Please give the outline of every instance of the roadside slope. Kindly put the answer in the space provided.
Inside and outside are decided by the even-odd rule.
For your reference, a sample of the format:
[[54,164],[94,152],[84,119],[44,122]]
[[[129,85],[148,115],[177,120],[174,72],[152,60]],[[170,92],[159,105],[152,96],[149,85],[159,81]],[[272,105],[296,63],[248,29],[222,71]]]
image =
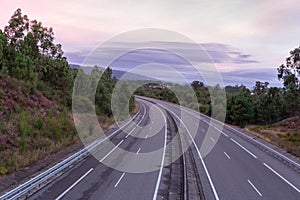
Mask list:
[[260,125],[250,125],[245,128],[246,131],[258,137],[283,149],[289,153],[299,158],[300,158],[300,116],[296,116],[296,117],[289,118],[279,122],[272,124],[258,126]]
[[31,88],[25,82],[6,76],[0,74],[0,175],[6,175],[31,164],[36,161],[42,159],[51,154],[60,150],[65,147],[75,143],[77,138],[72,119],[66,108],[57,105],[55,102],[48,99],[40,92]]

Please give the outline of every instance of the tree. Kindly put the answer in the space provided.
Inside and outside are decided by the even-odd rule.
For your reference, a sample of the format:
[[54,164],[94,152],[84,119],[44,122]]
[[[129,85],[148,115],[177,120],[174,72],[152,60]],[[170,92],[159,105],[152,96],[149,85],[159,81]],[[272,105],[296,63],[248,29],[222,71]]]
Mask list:
[[4,58],[5,52],[7,48],[7,38],[5,34],[0,30],[0,72],[3,69],[4,65]]
[[203,82],[197,81],[193,81],[191,85],[195,91],[200,89],[204,87],[204,86]]
[[284,64],[280,65],[277,69],[278,73],[278,79],[283,81],[284,87],[287,89],[295,89],[299,88],[299,82],[298,78],[300,74],[300,47],[298,47],[291,51],[290,52],[290,56],[286,58],[286,64]]
[[27,16],[28,15],[22,15],[21,9],[17,9],[14,13],[9,21],[9,25],[7,26],[5,26],[4,31],[7,36],[9,40],[10,45],[12,45],[15,47],[17,47],[17,45],[20,41],[24,39],[25,34],[28,32],[29,28],[29,20]]
[[253,104],[251,95],[249,90],[245,90],[244,92],[238,94],[231,97],[228,102],[227,111],[227,116],[226,120],[229,122],[240,126],[243,127],[250,122],[253,118],[254,113],[253,112]]
[[268,87],[269,83],[267,82],[263,82],[265,83],[258,81],[256,81],[256,83],[254,87],[253,88],[253,92],[258,95],[265,94],[266,94],[268,90]]

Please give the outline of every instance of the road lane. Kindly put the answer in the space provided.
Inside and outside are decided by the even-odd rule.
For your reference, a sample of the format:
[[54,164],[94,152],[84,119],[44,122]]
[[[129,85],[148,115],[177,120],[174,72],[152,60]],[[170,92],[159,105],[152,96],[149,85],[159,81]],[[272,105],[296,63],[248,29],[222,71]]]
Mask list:
[[[298,172],[246,140],[236,131],[225,125],[221,131],[215,122],[212,124],[209,118],[184,107],[182,114],[179,106],[169,103],[151,99],[154,102],[162,105],[162,109],[165,107],[179,119],[175,120],[178,125],[180,124],[180,117],[183,116],[182,121],[187,130],[187,134],[196,130],[197,134],[190,149],[194,157],[198,172],[206,199],[275,199],[300,199],[300,176]],[[64,195],[62,199],[155,199],[155,191],[162,190],[161,180],[158,179],[161,170],[140,174],[136,174],[118,171],[110,168],[90,157],[55,181],[32,197],[31,199],[54,199],[53,196],[57,197],[69,188],[75,182],[81,178],[90,168],[95,169],[91,172]],[[164,134],[162,130],[157,134],[153,136],[147,132],[155,128],[159,120],[155,121],[157,116],[150,118],[149,114],[151,103],[143,102],[141,108],[144,113],[138,118],[142,120],[140,124],[143,128],[136,128],[128,135],[122,132],[112,139],[112,142],[120,147],[137,155],[161,148],[164,144]],[[109,154],[105,159],[114,159],[117,165],[121,164],[122,160],[126,159],[126,155],[122,156],[115,155],[113,149],[103,147],[100,152],[103,157]],[[216,144],[208,155],[203,158],[200,152],[204,141],[211,145]],[[215,130],[206,136],[208,129]],[[59,192],[55,193],[56,188]],[[132,136],[138,136],[138,138]]]
[[[92,160],[94,169],[91,173],[72,188],[68,193],[64,194],[62,199],[142,199],[154,199],[154,194],[156,197],[157,190],[154,189],[159,187],[161,172],[159,171],[145,173],[141,174],[123,173],[106,166],[101,163],[97,163],[94,158],[89,158],[81,164],[84,165]],[[128,137],[126,133],[119,134],[111,140],[120,147],[130,152],[139,153],[152,151],[163,146],[166,132],[165,130],[160,131],[159,133],[147,139],[141,139],[131,136],[142,134],[143,130],[135,128]],[[59,179],[31,197],[30,199],[54,199],[53,197],[58,194],[53,194],[53,190],[56,189],[59,184],[61,188],[66,187],[67,183],[66,179],[80,173],[76,169],[72,170],[60,180]],[[145,115],[143,114],[140,126],[144,127],[150,124],[149,111],[150,103],[147,102],[142,104],[143,109],[146,109]],[[104,146],[101,150],[102,160],[114,157],[114,149],[105,149]],[[126,156],[121,156],[122,158],[118,160],[117,164],[122,163],[122,159],[126,159]],[[123,196],[125,192],[127,195]]]
[[[217,143],[212,150],[204,159],[208,169],[212,177],[212,181],[216,186],[216,191],[220,198],[221,199],[246,199],[257,198],[254,193],[247,180],[251,179],[257,183],[257,187],[262,191],[263,195],[262,199],[299,199],[300,197],[298,190],[300,182],[300,177],[298,172],[287,166],[280,170],[289,175],[289,182],[293,184],[295,188],[292,187],[279,177],[266,168],[263,164],[262,160],[272,160],[272,163],[276,163],[275,166],[279,165],[282,168],[283,163],[281,163],[276,159],[252,144],[242,139],[227,129],[225,129],[226,133],[221,135]],[[204,140],[204,135],[202,129],[208,130],[209,122],[206,117],[200,116],[201,121],[199,131],[195,138],[196,143],[201,146]],[[157,100],[151,100],[157,103],[167,107],[179,116],[181,115],[179,107],[175,105]],[[194,117],[199,119],[198,115],[184,108],[185,112],[189,114],[192,119]],[[232,158],[226,162],[223,152],[229,152]],[[189,124],[190,120],[190,119],[183,122]]]

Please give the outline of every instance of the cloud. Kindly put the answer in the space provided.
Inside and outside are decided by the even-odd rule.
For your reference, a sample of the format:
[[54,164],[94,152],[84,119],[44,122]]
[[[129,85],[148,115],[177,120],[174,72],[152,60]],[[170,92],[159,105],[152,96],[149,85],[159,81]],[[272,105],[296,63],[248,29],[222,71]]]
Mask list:
[[203,43],[201,44],[208,52],[208,53],[212,58],[215,63],[232,63],[241,64],[254,63],[258,63],[258,61],[250,58],[252,58],[252,55],[246,54],[242,52],[238,49],[230,45],[217,43]]
[[221,74],[223,81],[225,85],[230,85],[243,84],[252,89],[252,88],[257,80],[258,81],[265,82],[265,81],[269,82],[271,87],[282,87],[282,83],[277,79],[277,70],[274,68],[262,68],[258,70],[256,69],[252,69],[238,70],[227,72],[221,72]]
[[[141,46],[148,47],[144,49],[138,49],[121,54],[123,51],[129,47],[135,47],[135,43],[125,42],[115,42],[109,45],[104,48],[96,49],[90,53],[86,51],[82,51],[66,53],[69,62],[81,64],[88,54],[88,58],[84,64],[91,66],[96,65],[103,67],[108,67],[101,63],[108,63],[112,60],[113,61],[109,66],[116,70],[129,71],[139,66],[144,66],[145,68],[139,70],[139,74],[156,78],[160,77],[161,80],[178,81],[180,79],[174,75],[174,71],[170,70],[164,70],[163,65],[168,66],[184,77],[190,82],[196,80],[205,81],[204,79],[214,78],[218,70],[225,73],[221,74],[225,84],[242,84],[250,85],[257,80],[262,80],[264,75],[268,77],[270,73],[266,71],[266,73],[260,73],[255,70],[254,71],[248,70],[232,70],[231,65],[245,65],[259,63],[251,55],[242,52],[238,49],[230,45],[217,43],[205,43],[199,44],[197,50],[194,44],[179,42],[170,42],[152,41],[150,42],[144,42]],[[179,55],[173,53],[176,49],[180,49],[189,55],[190,60],[186,60]],[[189,61],[193,63],[199,63],[195,69]],[[162,49],[167,46],[169,51]],[[218,66],[224,64],[223,67],[218,68]],[[230,72],[226,72],[226,70],[231,70]],[[121,57],[113,57],[117,55]],[[151,48],[155,46],[156,48]]]
[[[251,55],[242,52],[235,48],[230,45],[217,43],[201,43],[197,49],[195,48],[195,44],[184,43],[178,42],[167,42],[154,41],[150,42],[146,42],[140,46],[147,47],[144,49],[138,49],[134,51],[128,52],[120,57],[114,64],[115,66],[120,67],[127,67],[139,65],[152,62],[169,65],[178,65],[182,66],[188,63],[179,56],[173,55],[172,50],[179,49],[183,51],[189,55],[193,62],[200,63],[209,63],[212,61],[219,64],[225,63],[228,64],[239,64],[258,63],[258,61],[253,59]],[[105,57],[109,59],[114,59],[113,56],[121,52],[130,45],[134,45],[131,43],[113,43],[113,46],[105,47],[105,49],[97,52],[97,48],[92,53],[90,59],[94,61],[93,65],[94,64],[101,63],[101,60],[97,61],[97,58],[101,57],[101,58]],[[65,54],[68,59],[71,63],[82,63],[85,58],[90,52],[84,51],[79,51],[77,52],[70,52]],[[163,49],[166,45],[171,52],[168,52]],[[157,48],[153,49],[152,46],[158,47],[161,45],[162,49]],[[209,57],[212,59],[210,61]]]

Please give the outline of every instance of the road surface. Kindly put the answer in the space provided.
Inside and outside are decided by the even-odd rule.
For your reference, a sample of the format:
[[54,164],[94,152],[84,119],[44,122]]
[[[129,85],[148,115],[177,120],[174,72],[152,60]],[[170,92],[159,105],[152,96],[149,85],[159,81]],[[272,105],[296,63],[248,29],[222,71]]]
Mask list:
[[[92,156],[88,157],[28,198],[31,199],[102,199],[106,200],[127,199],[133,200],[138,199],[219,199],[238,200],[243,199],[300,200],[300,176],[299,172],[241,137],[239,132],[225,125],[222,130],[207,117],[191,110],[177,105],[153,99],[137,97],[141,111],[134,121],[138,127],[133,129],[131,125],[126,132],[121,132],[111,140],[117,147],[138,155],[159,149],[163,149],[159,157],[161,163],[154,172],[134,173],[116,170],[126,159],[126,154],[115,153],[115,149],[104,143],[98,151],[98,158],[103,161],[110,158],[112,165],[107,167]],[[162,167],[162,163],[167,163],[174,155],[176,150],[167,148],[167,144],[171,141],[176,133],[176,128],[181,127],[185,132],[184,140],[192,142],[183,157],[178,158],[176,162],[168,166]],[[214,147],[205,157],[201,155],[204,140]],[[151,136],[151,130],[163,123],[162,127],[155,135]],[[194,141],[192,134],[196,130]]]

